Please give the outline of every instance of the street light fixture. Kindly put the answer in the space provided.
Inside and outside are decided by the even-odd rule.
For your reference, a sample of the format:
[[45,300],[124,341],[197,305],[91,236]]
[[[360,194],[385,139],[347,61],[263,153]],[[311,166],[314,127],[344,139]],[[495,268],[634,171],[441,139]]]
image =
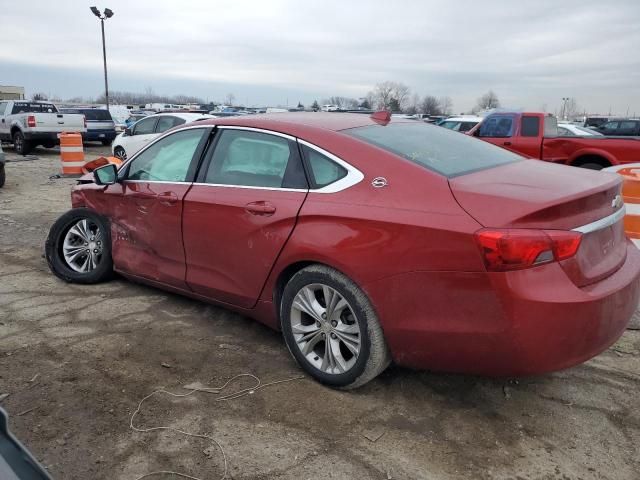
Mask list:
[[93,6],[89,8],[93,14],[100,19],[101,23],[102,40],[103,52],[104,74],[105,86],[105,95],[107,112],[109,109],[109,100],[108,85],[107,74],[106,51],[105,43],[104,24],[104,20],[112,17],[114,13],[111,9],[105,8],[103,15],[97,7]]
[[563,120],[567,120],[566,115],[566,109],[567,103],[570,99],[570,97],[564,97],[562,98],[563,102],[562,115]]

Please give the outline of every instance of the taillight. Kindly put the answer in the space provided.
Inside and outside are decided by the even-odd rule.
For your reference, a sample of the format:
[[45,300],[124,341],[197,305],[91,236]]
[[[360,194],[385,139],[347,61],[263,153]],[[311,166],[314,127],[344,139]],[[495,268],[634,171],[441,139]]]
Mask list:
[[505,271],[523,269],[543,264],[566,259],[575,255],[580,245],[582,234],[574,231],[519,229],[482,229],[475,233],[475,237],[480,247],[487,270],[492,271]]
[[87,126],[87,123],[86,116],[83,116],[84,123],[84,127],[86,130]]
[[29,115],[27,118],[27,126],[31,128],[37,127],[36,126],[36,119],[34,115]]

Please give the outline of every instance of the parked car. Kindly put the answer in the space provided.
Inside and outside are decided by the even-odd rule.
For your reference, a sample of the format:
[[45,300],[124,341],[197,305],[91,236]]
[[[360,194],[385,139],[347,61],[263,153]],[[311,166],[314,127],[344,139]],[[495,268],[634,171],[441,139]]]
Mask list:
[[472,116],[463,116],[461,117],[452,117],[444,119],[438,122],[437,125],[441,127],[460,132],[466,132],[470,130],[483,121],[482,117]]
[[546,113],[524,112],[500,112],[491,114],[483,119],[483,123],[466,133],[506,149],[531,158],[569,165],[598,170],[614,165],[635,162],[640,159],[640,140],[632,138],[615,138],[604,136],[594,136],[574,137],[558,136],[557,118]]
[[85,116],[77,114],[66,114],[60,113],[54,104],[47,102],[23,101],[10,101],[0,101],[0,140],[12,142],[17,153],[24,155],[28,154],[32,149],[39,145],[50,148],[59,143],[58,134],[64,132],[86,132]]
[[2,148],[1,141],[0,143],[0,187],[1,189],[4,185],[6,180],[6,176],[5,167],[6,159],[5,154]]
[[115,123],[109,111],[104,109],[92,108],[63,108],[59,110],[63,113],[81,114],[85,116],[87,129],[82,135],[84,141],[100,141],[104,146],[110,146],[117,135]]
[[604,123],[595,129],[604,135],[613,136],[640,136],[640,120],[623,119],[625,120],[614,120]]
[[128,156],[133,155],[151,141],[167,130],[179,125],[189,122],[200,121],[217,117],[211,115],[190,113],[162,113],[148,116],[140,120],[130,127],[126,128],[124,132],[118,135],[112,145],[112,152],[115,157],[125,160]]
[[602,134],[593,129],[567,122],[559,122],[557,126],[558,134],[560,136],[601,136]]
[[409,367],[493,375],[527,375],[565,368],[593,357],[618,340],[635,310],[640,292],[640,252],[625,237],[621,226],[620,177],[533,161],[473,138],[414,120],[391,120],[387,111],[368,116],[355,114],[302,113],[224,118],[192,123],[165,133],[118,168],[109,164],[82,178],[71,194],[73,208],[54,222],[46,243],[46,257],[53,273],[68,282],[95,283],[105,281],[116,271],[129,278],[230,308],[282,331],[290,351],[305,371],[321,382],[338,387],[357,387],[377,376],[392,361]]

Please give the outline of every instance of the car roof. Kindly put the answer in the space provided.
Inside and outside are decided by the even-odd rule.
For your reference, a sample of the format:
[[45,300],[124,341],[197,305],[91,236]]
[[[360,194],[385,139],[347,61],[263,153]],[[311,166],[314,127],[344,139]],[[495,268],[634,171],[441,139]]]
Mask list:
[[[199,122],[199,124],[210,125],[223,125],[259,128],[297,135],[298,131],[322,130],[335,132],[352,128],[376,125],[383,123],[372,119],[369,115],[352,113],[316,112],[292,112],[290,113],[277,113],[224,117]],[[408,119],[399,119],[395,116],[389,123],[408,123],[415,124],[416,120]]]
[[176,117],[191,121],[202,118],[208,118],[212,119],[216,118],[215,116],[201,113],[191,113],[187,112],[183,113],[179,112],[169,112],[165,113],[159,113],[151,115],[147,115],[147,117],[175,116]]

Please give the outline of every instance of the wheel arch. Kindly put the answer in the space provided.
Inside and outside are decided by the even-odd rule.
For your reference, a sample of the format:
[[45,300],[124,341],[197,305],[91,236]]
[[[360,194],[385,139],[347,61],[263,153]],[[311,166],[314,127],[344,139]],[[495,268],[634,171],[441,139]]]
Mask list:
[[572,166],[579,166],[588,163],[597,163],[605,167],[613,166],[618,164],[616,158],[608,152],[598,149],[582,149],[575,152],[571,157],[568,163]]

